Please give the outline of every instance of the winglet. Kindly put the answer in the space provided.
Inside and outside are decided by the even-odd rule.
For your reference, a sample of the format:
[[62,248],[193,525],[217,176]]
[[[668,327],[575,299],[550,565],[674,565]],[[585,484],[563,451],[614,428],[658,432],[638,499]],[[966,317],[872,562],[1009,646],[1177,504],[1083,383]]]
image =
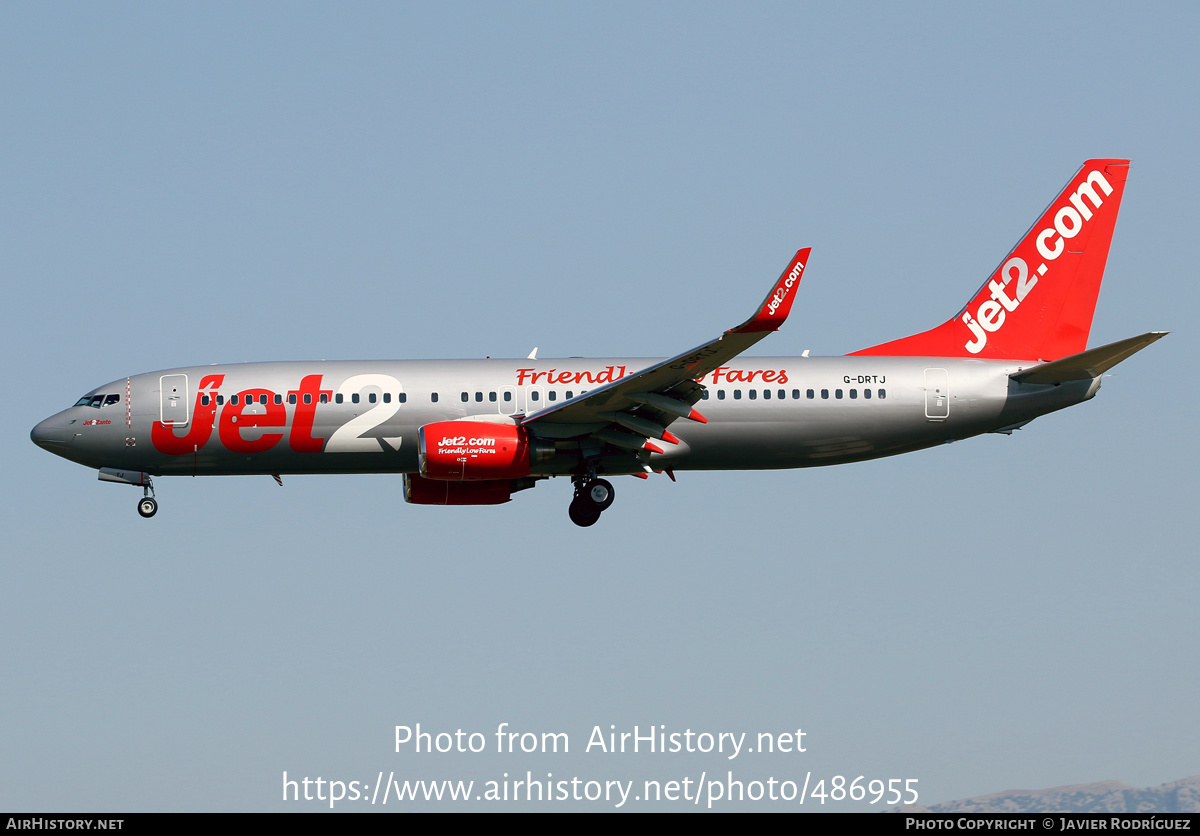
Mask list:
[[764,301],[758,312],[750,319],[741,325],[731,329],[729,333],[751,333],[778,330],[789,314],[795,297],[794,288],[800,281],[811,250],[809,246],[798,251],[783,272]]

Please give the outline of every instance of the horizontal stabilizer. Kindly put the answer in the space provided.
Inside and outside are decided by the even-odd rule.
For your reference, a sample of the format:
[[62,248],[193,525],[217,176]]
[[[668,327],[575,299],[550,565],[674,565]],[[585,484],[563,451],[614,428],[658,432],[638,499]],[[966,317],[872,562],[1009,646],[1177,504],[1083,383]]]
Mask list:
[[1116,365],[1169,333],[1168,331],[1152,332],[1089,350],[1010,375],[1013,380],[1021,383],[1044,384],[1056,384],[1080,380],[1088,380],[1098,377]]

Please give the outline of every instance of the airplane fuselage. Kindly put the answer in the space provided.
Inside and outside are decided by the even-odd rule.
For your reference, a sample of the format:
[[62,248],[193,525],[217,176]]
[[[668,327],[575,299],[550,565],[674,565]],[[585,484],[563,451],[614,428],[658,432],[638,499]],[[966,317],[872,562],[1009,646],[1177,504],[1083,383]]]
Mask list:
[[[100,387],[34,428],[33,439],[53,452],[87,467],[146,471],[153,475],[196,475],[418,472],[417,429],[440,420],[509,421],[583,395],[592,389],[662,362],[654,358],[611,359],[282,362],[188,367],[135,375]],[[872,357],[743,357],[704,376],[705,397],[698,403],[709,423],[677,422],[674,428],[680,444],[665,443],[649,460],[654,469],[772,469],[831,465],[897,454],[1001,429],[1091,398],[1100,378],[1056,386],[1019,384],[1008,376],[1037,363],[953,358]],[[579,461],[564,454],[533,468],[533,475],[567,475]],[[598,469],[609,474],[641,472],[631,456],[609,455]]]
[[1009,432],[1042,415],[1092,398],[1105,371],[1166,335],[1156,331],[1090,349],[1086,344],[1130,162],[1122,158],[1087,160],[974,296],[954,316],[929,330],[840,357],[746,357],[746,352],[787,320],[811,251],[798,249],[751,318],[702,344],[669,358],[537,360],[466,360],[266,363],[180,368],[115,380],[33,428],[33,441],[63,457],[99,470],[99,479],[143,487],[137,511],[148,518],[158,510],[151,476],[171,475],[293,474],[312,473],[403,473],[405,501],[420,505],[495,505],[549,477],[569,476],[575,488],[567,514],[580,527],[592,526],[614,501],[614,486],[604,477],[690,470],[747,470],[809,467],[854,462],[912,451],[989,432]]

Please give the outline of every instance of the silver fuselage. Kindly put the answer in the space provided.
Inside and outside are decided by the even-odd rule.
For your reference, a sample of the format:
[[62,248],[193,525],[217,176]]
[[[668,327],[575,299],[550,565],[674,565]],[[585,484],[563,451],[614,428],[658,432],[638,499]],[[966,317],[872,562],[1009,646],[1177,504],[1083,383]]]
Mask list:
[[[90,391],[87,404],[73,406],[41,422],[32,432],[33,441],[58,455],[88,467],[144,471],[153,475],[352,473],[410,473],[418,471],[417,429],[432,422],[469,418],[494,421],[533,414],[661,361],[654,358],[617,359],[274,362],[177,368],[122,378]],[[726,470],[791,468],[838,464],[897,454],[1014,426],[1093,397],[1100,378],[1053,385],[1019,384],[1008,376],[1037,362],[907,357],[766,357],[738,359],[701,379],[708,392],[696,405],[709,420],[704,424],[679,419],[670,427],[681,442],[650,458],[653,468]],[[614,450],[599,466],[600,473],[635,473],[641,465]],[[565,474],[578,465],[578,457],[562,455],[534,470],[537,475]]]

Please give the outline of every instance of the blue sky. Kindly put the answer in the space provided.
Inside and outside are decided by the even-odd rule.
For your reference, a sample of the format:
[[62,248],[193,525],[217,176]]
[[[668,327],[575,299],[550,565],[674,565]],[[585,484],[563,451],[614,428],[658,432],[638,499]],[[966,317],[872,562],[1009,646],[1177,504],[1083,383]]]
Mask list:
[[[733,769],[736,778],[917,777],[922,801],[1114,778],[1146,786],[1198,773],[1194,525],[1197,391],[1184,372],[1197,353],[1191,236],[1197,225],[1197,12],[1189,5],[759,4],[123,4],[56,6],[12,2],[0,8],[0,267],[6,298],[0,336],[9,407],[3,414],[5,559],[0,562],[0,808],[44,810],[300,810],[322,806],[281,802],[281,776],[491,780],[500,774],[661,781]],[[1091,338],[1093,346],[1156,329],[1174,333],[1116,369],[1094,401],[1039,420],[1012,437],[990,436],[890,460],[807,471],[699,474],[618,485],[618,504],[591,530],[568,522],[566,484],[543,485],[496,509],[406,507],[394,476],[160,479],[157,518],[136,517],[135,493],[33,447],[28,429],[93,387],[128,374],[181,365],[261,360],[515,356],[663,356],[697,344],[744,318],[798,246],[814,248],[790,322],[755,354],[840,354],[930,327],[956,312],[1085,158],[1133,159]],[[606,755],[581,751],[593,727],[661,725],[669,731],[806,731],[807,752],[790,756]],[[567,731],[573,751],[556,755],[396,754],[394,725],[431,729]]]

